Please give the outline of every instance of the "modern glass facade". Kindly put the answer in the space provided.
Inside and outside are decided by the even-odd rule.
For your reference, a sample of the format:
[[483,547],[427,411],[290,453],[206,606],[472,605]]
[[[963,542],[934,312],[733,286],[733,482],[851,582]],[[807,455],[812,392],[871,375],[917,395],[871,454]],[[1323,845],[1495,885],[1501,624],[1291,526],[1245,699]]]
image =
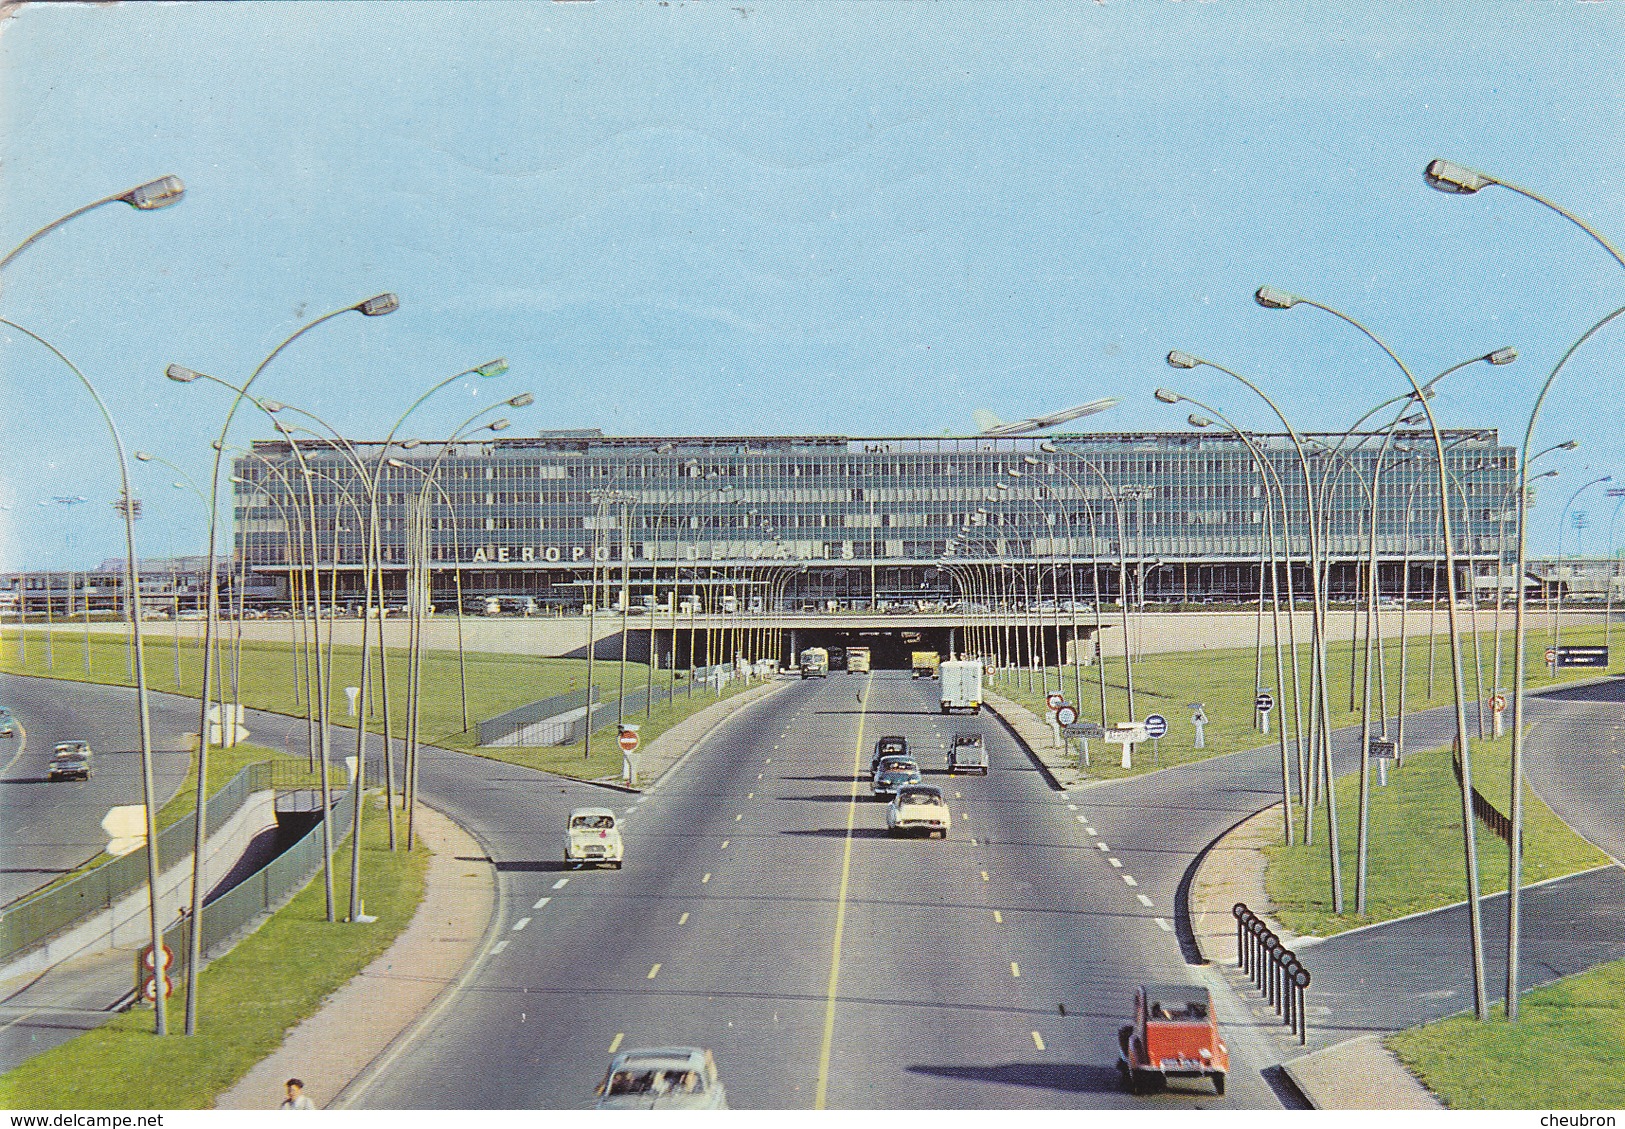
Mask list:
[[[1374,510],[1382,594],[1424,594],[1444,560],[1434,443],[1430,432],[1303,436],[1304,460],[1287,435],[1250,436],[1255,453],[1236,437],[1199,433],[1079,434],[1006,438],[687,437],[622,438],[587,431],[386,450],[377,442],[263,441],[235,461],[238,553],[262,576],[333,569],[340,598],[359,598],[369,520],[375,508],[387,599],[404,599],[408,564],[427,564],[431,600],[499,596],[578,608],[596,573],[614,590],[667,600],[676,577],[685,589],[724,572],[775,603],[948,600],[963,587],[955,573],[981,562],[1069,570],[1080,590],[1114,598],[1122,575],[1151,600],[1257,599],[1267,533],[1282,560],[1283,516],[1297,573],[1308,567],[1308,490],[1319,499],[1318,547],[1334,597],[1354,595]],[[1445,432],[1452,530],[1464,585],[1512,560],[1516,455],[1491,430]]]

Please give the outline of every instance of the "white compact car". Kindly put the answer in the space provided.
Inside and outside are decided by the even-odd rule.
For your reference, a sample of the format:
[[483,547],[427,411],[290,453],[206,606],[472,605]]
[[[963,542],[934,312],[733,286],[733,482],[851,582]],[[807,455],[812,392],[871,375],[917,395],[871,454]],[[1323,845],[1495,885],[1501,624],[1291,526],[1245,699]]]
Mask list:
[[623,859],[623,843],[614,812],[607,808],[594,807],[577,809],[571,813],[567,826],[564,856],[565,862],[609,865],[620,870]]
[[887,810],[888,834],[895,835],[923,832],[927,837],[938,834],[946,839],[951,823],[950,811],[941,790],[935,786],[915,783],[899,785]]
[[665,1047],[625,1051],[615,1056],[603,1081],[598,1087],[596,1109],[728,1109],[726,1094],[711,1051],[692,1047]]

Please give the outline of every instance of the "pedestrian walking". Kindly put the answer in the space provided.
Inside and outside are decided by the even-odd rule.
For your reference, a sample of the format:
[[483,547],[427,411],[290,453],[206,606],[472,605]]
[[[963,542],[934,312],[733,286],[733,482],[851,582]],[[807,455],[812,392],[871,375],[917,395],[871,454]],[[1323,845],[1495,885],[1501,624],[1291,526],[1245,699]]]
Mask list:
[[286,1099],[281,1103],[280,1110],[312,1110],[316,1108],[310,1098],[304,1094],[304,1084],[302,1079],[295,1077],[287,1080],[285,1084],[286,1092]]

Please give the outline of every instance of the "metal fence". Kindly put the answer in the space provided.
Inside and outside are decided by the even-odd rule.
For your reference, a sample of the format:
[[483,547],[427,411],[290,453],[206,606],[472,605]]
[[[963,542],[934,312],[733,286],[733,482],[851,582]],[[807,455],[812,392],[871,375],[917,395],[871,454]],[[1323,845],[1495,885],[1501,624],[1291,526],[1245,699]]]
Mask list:
[[1311,980],[1309,972],[1266,924],[1242,902],[1232,906],[1237,925],[1237,959],[1242,972],[1248,975],[1276,1012],[1299,1038],[1300,1046],[1306,1043],[1305,991]]
[[[204,906],[202,948],[206,960],[230,948],[232,943],[262,916],[276,910],[292,899],[323,866],[322,826],[318,820],[304,836],[268,864]],[[329,817],[333,820],[335,848],[348,837],[357,796],[353,785],[335,802]],[[177,967],[183,969],[189,948],[191,918],[180,919],[165,931],[165,943],[177,957],[170,971],[172,981]],[[336,897],[344,897],[344,891],[338,891]]]
[[[573,744],[583,740],[587,723],[586,690],[579,690],[528,705],[478,723],[479,745],[518,745],[533,747]],[[644,685],[608,702],[599,701],[599,687],[592,687],[591,729],[595,733],[614,726],[617,721],[634,718],[648,707],[681,695],[694,693],[696,688],[718,690],[738,676],[733,664],[718,664],[713,666],[697,668],[684,682],[673,686]],[[584,711],[567,719],[562,715]]]
[[[24,898],[0,911],[0,963],[96,912],[106,909],[147,882],[146,851],[139,850],[92,869],[63,884]],[[232,818],[252,794],[274,788],[278,774],[271,762],[258,762],[245,768],[208,800],[206,833],[215,833]],[[177,861],[190,853],[194,837],[195,813],[190,813],[158,834],[158,856],[160,863]]]
[[598,702],[599,694],[596,686],[586,690],[579,690],[555,696],[514,709],[477,723],[478,741],[481,746],[516,743],[513,738],[525,735],[524,744],[555,744],[563,741],[542,739],[549,734],[522,734],[526,730],[575,710],[581,710],[587,705],[589,693],[593,702]]

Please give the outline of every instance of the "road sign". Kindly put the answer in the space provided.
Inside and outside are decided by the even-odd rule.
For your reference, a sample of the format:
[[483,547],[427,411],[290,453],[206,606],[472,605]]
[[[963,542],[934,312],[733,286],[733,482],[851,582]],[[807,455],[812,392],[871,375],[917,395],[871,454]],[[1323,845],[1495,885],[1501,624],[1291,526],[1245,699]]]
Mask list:
[[[148,943],[140,951],[141,960],[143,969],[148,970],[146,974],[150,975],[150,971],[154,965],[152,944]],[[162,970],[167,972],[173,962],[173,952],[166,943],[161,949]]]
[[1079,722],[1066,725],[1063,730],[1064,735],[1069,738],[1087,740],[1104,740],[1105,732],[1104,727],[1096,723],[1088,722]]
[[1556,663],[1558,656],[1556,649],[1548,648],[1545,652],[1545,661],[1548,666],[1552,665]]
[[1064,695],[1058,692],[1050,692],[1046,697],[1046,701],[1049,709],[1053,710],[1057,710],[1064,704]]
[[1498,713],[1506,710],[1507,702],[1505,696],[1498,693],[1493,696],[1491,700],[1491,706],[1493,711]]
[[1077,719],[1078,714],[1075,707],[1065,704],[1061,704],[1056,708],[1055,719],[1058,724],[1064,727],[1071,726]]
[[1152,714],[1146,717],[1143,723],[1147,736],[1152,739],[1159,739],[1167,733],[1167,721],[1162,715]]
[[629,753],[637,749],[640,740],[637,732],[630,730],[624,730],[619,733],[618,740],[620,748],[625,752]]
[[[158,982],[156,978],[149,975],[143,977],[141,988],[142,997],[150,1002],[155,1001],[158,993]],[[162,980],[163,995],[167,998],[172,995],[173,985],[168,976],[164,976]]]
[[1267,690],[1260,690],[1255,699],[1255,708],[1260,712],[1266,713],[1272,710],[1274,706],[1274,699],[1271,691]]
[[1103,738],[1106,742],[1115,743],[1134,744],[1148,739],[1146,728],[1142,723],[1116,723],[1112,729],[1105,731]]
[[1558,667],[1566,668],[1573,667],[1607,667],[1609,663],[1609,649],[1605,646],[1561,646],[1556,649],[1556,663]]
[[1376,738],[1371,738],[1369,742],[1370,756],[1383,759],[1397,759],[1397,746],[1395,741]]

